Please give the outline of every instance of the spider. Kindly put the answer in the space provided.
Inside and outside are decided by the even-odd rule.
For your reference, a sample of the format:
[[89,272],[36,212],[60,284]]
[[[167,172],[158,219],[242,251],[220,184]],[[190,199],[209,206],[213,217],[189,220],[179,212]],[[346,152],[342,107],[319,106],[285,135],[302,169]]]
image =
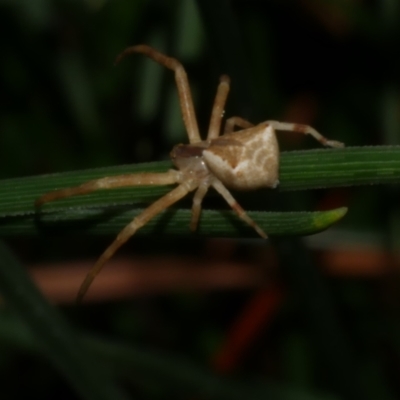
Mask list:
[[190,144],[177,144],[170,153],[172,161],[176,168],[163,173],[141,173],[107,177],[89,181],[78,186],[56,190],[45,194],[36,200],[35,206],[40,207],[46,203],[67,197],[86,194],[99,190],[142,185],[163,185],[178,184],[175,188],[149,206],[129,223],[103,253],[85,277],[78,292],[77,301],[81,301],[93,281],[104,265],[124,243],[152,218],[185,196],[190,192],[194,191],[190,229],[196,230],[200,217],[202,200],[211,186],[222,196],[238,217],[248,224],[263,238],[267,238],[267,234],[252,220],[234,198],[228,189],[243,190],[254,190],[260,188],[274,188],[278,185],[279,151],[275,130],[291,131],[311,135],[323,145],[333,147],[344,147],[342,143],[327,139],[310,126],[276,121],[266,121],[255,125],[236,115],[226,120],[223,134],[220,135],[222,119],[231,81],[227,75],[221,75],[214,102],[206,141],[202,140],[200,136],[187,75],[183,66],[178,60],[167,56],[147,45],[136,45],[125,49],[116,59],[116,65],[126,56],[133,53],[141,53],[174,72],[183,120]]

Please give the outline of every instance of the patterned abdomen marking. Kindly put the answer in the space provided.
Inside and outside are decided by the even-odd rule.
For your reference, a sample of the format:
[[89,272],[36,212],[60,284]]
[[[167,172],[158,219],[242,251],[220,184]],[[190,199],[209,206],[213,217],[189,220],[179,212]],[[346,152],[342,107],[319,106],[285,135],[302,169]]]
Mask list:
[[252,190],[265,187],[276,187],[278,183],[279,155],[279,150],[274,128],[266,123],[262,123],[254,127],[244,130],[223,135],[223,136],[212,141],[209,147],[203,151],[203,156],[207,166],[214,175],[228,187],[239,190]]

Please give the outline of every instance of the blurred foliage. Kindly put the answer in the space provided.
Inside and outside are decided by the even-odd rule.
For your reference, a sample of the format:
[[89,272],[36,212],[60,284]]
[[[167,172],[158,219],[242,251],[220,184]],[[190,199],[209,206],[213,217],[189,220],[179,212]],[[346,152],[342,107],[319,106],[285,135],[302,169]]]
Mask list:
[[[396,1],[300,0],[239,1],[185,0],[117,0],[4,0],[0,2],[1,49],[0,179],[166,159],[173,144],[186,141],[171,72],[137,55],[114,67],[115,56],[128,45],[144,42],[179,59],[188,70],[201,129],[205,131],[219,74],[229,73],[233,86],[225,115],[239,115],[255,122],[267,119],[288,120],[310,124],[330,138],[355,146],[400,144],[399,57],[400,3]],[[3,297],[14,309],[3,308],[0,317],[0,397],[5,398],[73,398],[77,396],[65,378],[83,398],[100,398],[106,391],[79,390],[79,379],[93,379],[88,371],[97,360],[107,367],[103,384],[119,385],[133,398],[184,398],[355,399],[399,399],[400,339],[398,273],[388,261],[397,258],[400,239],[399,189],[394,186],[370,186],[359,188],[246,196],[246,209],[313,210],[348,206],[350,211],[336,231],[315,237],[314,245],[335,249],[352,248],[378,248],[388,256],[380,276],[347,278],[327,276],[318,266],[315,253],[311,254],[298,239],[274,239],[280,270],[275,283],[285,285],[287,298],[246,354],[230,380],[212,373],[211,361],[224,342],[228,329],[253,293],[249,291],[206,293],[174,293],[82,307],[65,307],[61,311],[71,323],[98,336],[110,336],[115,343],[103,342],[96,337],[81,337],[60,314],[39,297],[22,298],[31,288],[10,290],[15,275],[5,273],[9,267],[19,274],[19,282],[30,283],[23,270],[6,248],[1,247],[0,262]],[[105,245],[100,239],[88,236],[85,242],[45,237],[6,241],[25,265],[40,261],[97,257]],[[164,240],[155,238],[133,240],[136,252],[144,254],[189,254],[201,257],[207,245],[204,239]],[[278,136],[283,150],[317,147],[311,139],[284,132]],[[66,343],[46,334],[47,312],[69,336]],[[253,243],[239,242],[235,256],[254,260],[259,251]],[[81,372],[74,376],[65,372],[65,363],[78,356],[86,357]],[[82,354],[64,352],[64,362],[50,352],[80,343]],[[213,198],[206,200],[207,207],[221,204]]]

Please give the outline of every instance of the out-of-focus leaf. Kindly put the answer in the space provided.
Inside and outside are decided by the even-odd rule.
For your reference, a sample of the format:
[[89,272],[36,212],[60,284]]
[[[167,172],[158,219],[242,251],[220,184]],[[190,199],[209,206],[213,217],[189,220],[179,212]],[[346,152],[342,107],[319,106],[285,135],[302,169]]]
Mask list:
[[67,379],[83,399],[92,400],[121,400],[127,398],[116,385],[103,365],[99,365],[98,360],[84,348],[73,329],[61,315],[45,299],[36,287],[23,267],[15,258],[4,244],[0,240],[0,292],[7,306],[14,310],[21,318],[34,337],[40,348],[47,357]]

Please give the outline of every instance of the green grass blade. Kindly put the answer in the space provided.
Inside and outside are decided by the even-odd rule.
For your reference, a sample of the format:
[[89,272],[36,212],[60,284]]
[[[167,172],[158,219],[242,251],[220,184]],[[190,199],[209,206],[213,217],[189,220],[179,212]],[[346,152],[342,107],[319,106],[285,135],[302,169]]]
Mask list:
[[122,400],[127,398],[105,372],[104,366],[99,366],[97,360],[82,346],[73,330],[57,311],[44,298],[31,280],[25,269],[15,258],[0,240],[0,292],[7,306],[15,311],[29,329],[42,351],[77,391],[83,399],[92,400]]
[[[122,206],[97,209],[95,208],[71,209],[63,211],[44,213],[37,217],[33,215],[26,215],[0,218],[0,237],[6,237],[22,235],[49,234],[116,234],[143,210]],[[305,235],[322,231],[338,221],[346,214],[347,208],[342,208],[321,212],[247,212],[270,236],[283,235]],[[230,237],[258,237],[254,230],[246,224],[230,211],[204,210],[196,235]],[[137,232],[137,235],[155,234],[160,235],[188,235],[190,226],[191,210],[180,209],[165,211],[153,219]]]
[[[356,185],[400,183],[400,146],[381,146],[379,147],[353,147],[342,149],[322,149],[303,151],[287,152],[281,153],[280,181],[279,190],[299,190]],[[0,181],[0,217],[34,213],[33,201],[44,193],[56,189],[76,185],[91,179],[126,173],[149,172],[158,172],[165,171],[171,167],[171,162],[161,162],[119,166],[22,178],[9,179]],[[61,210],[67,207],[102,206],[121,204],[132,204],[147,203],[169,191],[171,187],[138,187],[106,191],[99,191],[93,194],[66,199],[45,205],[46,210]]]
[[[4,180],[0,182],[0,231],[2,235],[33,233],[40,222],[65,221],[79,220],[86,225],[91,233],[114,233],[119,229],[143,207],[169,191],[171,187],[141,187],[102,191],[83,196],[78,196],[44,205],[41,211],[41,218],[22,218],[22,216],[33,216],[35,212],[33,205],[35,199],[46,192],[59,188],[77,185],[90,179],[126,173],[166,171],[171,166],[170,162],[159,162],[133,165],[128,165],[31,177]],[[356,185],[400,183],[400,146],[382,146],[380,147],[356,147],[341,149],[322,149],[282,153],[281,159],[279,191]],[[295,213],[287,215],[288,221],[283,213],[249,213],[270,235],[302,234],[311,233],[325,228],[330,225],[319,221],[337,221],[343,210],[333,213],[337,217],[332,220],[332,214],[301,214]],[[222,212],[204,211],[199,234],[227,236],[247,235],[250,231],[234,218],[232,212]],[[189,215],[184,209],[177,212],[166,212],[142,233],[150,231],[163,219],[169,221],[168,233],[182,233],[182,229],[187,230]]]
[[400,182],[400,146],[367,146],[363,147],[350,147],[342,149],[322,149],[282,153],[280,176],[281,181],[280,190],[300,190],[320,188],[378,184],[391,184]]

